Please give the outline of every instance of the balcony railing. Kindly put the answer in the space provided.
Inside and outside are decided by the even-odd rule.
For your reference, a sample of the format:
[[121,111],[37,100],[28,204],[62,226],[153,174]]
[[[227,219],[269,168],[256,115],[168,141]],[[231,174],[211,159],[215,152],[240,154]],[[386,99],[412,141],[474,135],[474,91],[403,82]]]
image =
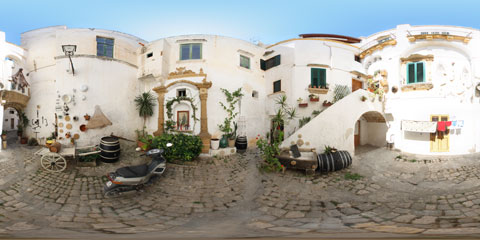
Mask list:
[[407,38],[408,38],[410,42],[415,42],[417,40],[421,39],[425,40],[442,39],[449,41],[461,41],[465,43],[467,43],[471,40],[473,32],[472,31],[456,30],[448,30],[448,31],[436,29],[421,29],[417,30],[407,31]]
[[396,42],[396,37],[394,34],[390,33],[390,34],[382,36],[378,38],[367,43],[360,48],[361,52],[360,55],[359,55],[361,59],[377,50],[383,49],[385,46],[392,45],[396,45],[397,41]]

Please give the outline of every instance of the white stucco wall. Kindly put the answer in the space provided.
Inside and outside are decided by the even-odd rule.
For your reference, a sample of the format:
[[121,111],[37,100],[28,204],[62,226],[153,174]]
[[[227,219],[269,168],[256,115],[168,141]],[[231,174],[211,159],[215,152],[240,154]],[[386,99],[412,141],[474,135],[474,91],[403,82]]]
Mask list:
[[[32,31],[22,34],[22,45],[30,50],[26,62],[30,72],[31,98],[26,109],[27,118],[34,120],[38,118],[40,123],[36,131],[39,138],[49,137],[54,130],[55,113],[59,116],[58,123],[63,123],[64,126],[59,128],[59,137],[65,138],[60,141],[66,144],[70,141],[64,137],[66,133],[70,132],[72,136],[77,132],[80,136],[76,144],[81,146],[99,143],[101,137],[112,133],[129,138],[135,139],[135,129],[141,129],[142,121],[135,108],[133,98],[141,92],[137,83],[136,51],[141,40],[133,36],[112,31],[89,29],[66,29],[66,27],[54,27]],[[86,113],[93,116],[95,105],[99,105],[103,112],[112,123],[112,125],[101,129],[90,129],[84,133],[79,130],[80,124],[87,124],[83,117]],[[115,38],[114,55],[113,59],[96,56],[96,36]],[[65,57],[61,46],[68,44],[77,44],[77,50],[72,60],[75,70],[75,75],[72,74],[69,59]],[[57,99],[60,106],[64,105],[62,98],[65,94],[70,96],[75,100],[67,104],[70,109],[69,114],[72,120],[66,121],[63,111],[56,111]],[[34,136],[34,131],[30,127],[27,131],[28,136]],[[84,92],[80,91],[84,85],[89,89]],[[67,129],[66,124],[72,124],[72,129]],[[78,117],[79,121],[73,121],[74,116]]]
[[[479,34],[478,30],[466,28],[446,26],[421,26],[399,25],[397,28],[370,36],[361,43],[366,43],[388,33],[392,33],[396,38],[397,44],[393,46],[388,46],[369,55],[363,61],[367,73],[372,75],[376,70],[386,70],[388,74],[388,81],[390,90],[386,95],[386,112],[394,116],[389,123],[391,127],[389,131],[395,135],[395,147],[406,152],[422,154],[464,154],[479,151],[480,139],[476,133],[479,126],[476,113],[479,107],[479,98],[475,94],[475,86],[480,82],[480,78],[476,77],[478,57],[480,47],[478,39]],[[430,152],[430,134],[407,132],[401,130],[401,120],[430,121],[431,115],[448,115],[450,120],[464,120],[465,126],[459,131],[453,131],[449,136],[449,152]],[[401,87],[406,85],[406,68],[399,59],[408,57],[414,54],[433,56],[433,62],[425,62],[426,81],[433,84],[433,88],[429,90],[410,91],[406,92],[402,91]],[[411,42],[407,39],[408,34],[417,34],[421,32],[448,32],[452,35],[469,35],[473,39],[468,43],[454,40],[450,41],[444,40],[418,40]],[[399,91],[395,94],[391,92],[392,85],[398,87]]]

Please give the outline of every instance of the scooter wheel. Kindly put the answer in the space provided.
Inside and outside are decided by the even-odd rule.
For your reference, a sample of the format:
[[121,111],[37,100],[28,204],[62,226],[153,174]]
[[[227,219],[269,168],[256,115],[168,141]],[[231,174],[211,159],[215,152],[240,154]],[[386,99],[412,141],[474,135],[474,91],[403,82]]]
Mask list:
[[120,189],[113,189],[104,193],[104,197],[108,198],[112,197],[116,197],[120,195]]

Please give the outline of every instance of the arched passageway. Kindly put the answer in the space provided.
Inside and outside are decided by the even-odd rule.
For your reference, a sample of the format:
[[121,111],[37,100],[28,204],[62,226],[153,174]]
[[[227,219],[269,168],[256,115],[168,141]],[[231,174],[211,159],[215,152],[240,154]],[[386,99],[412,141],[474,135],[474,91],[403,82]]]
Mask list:
[[374,111],[364,112],[360,117],[355,123],[354,138],[355,154],[359,154],[364,153],[370,151],[379,147],[385,147],[387,144],[386,135],[388,128],[386,121],[384,117],[380,112]]

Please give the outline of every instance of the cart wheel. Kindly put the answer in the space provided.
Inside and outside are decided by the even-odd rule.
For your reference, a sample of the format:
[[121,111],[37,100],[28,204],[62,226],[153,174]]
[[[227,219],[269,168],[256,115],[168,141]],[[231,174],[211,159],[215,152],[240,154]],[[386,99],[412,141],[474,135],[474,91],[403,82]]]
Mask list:
[[52,153],[54,154],[50,153],[41,157],[41,166],[46,170],[52,172],[60,172],[66,169],[67,163],[64,157],[63,157],[58,154]]

